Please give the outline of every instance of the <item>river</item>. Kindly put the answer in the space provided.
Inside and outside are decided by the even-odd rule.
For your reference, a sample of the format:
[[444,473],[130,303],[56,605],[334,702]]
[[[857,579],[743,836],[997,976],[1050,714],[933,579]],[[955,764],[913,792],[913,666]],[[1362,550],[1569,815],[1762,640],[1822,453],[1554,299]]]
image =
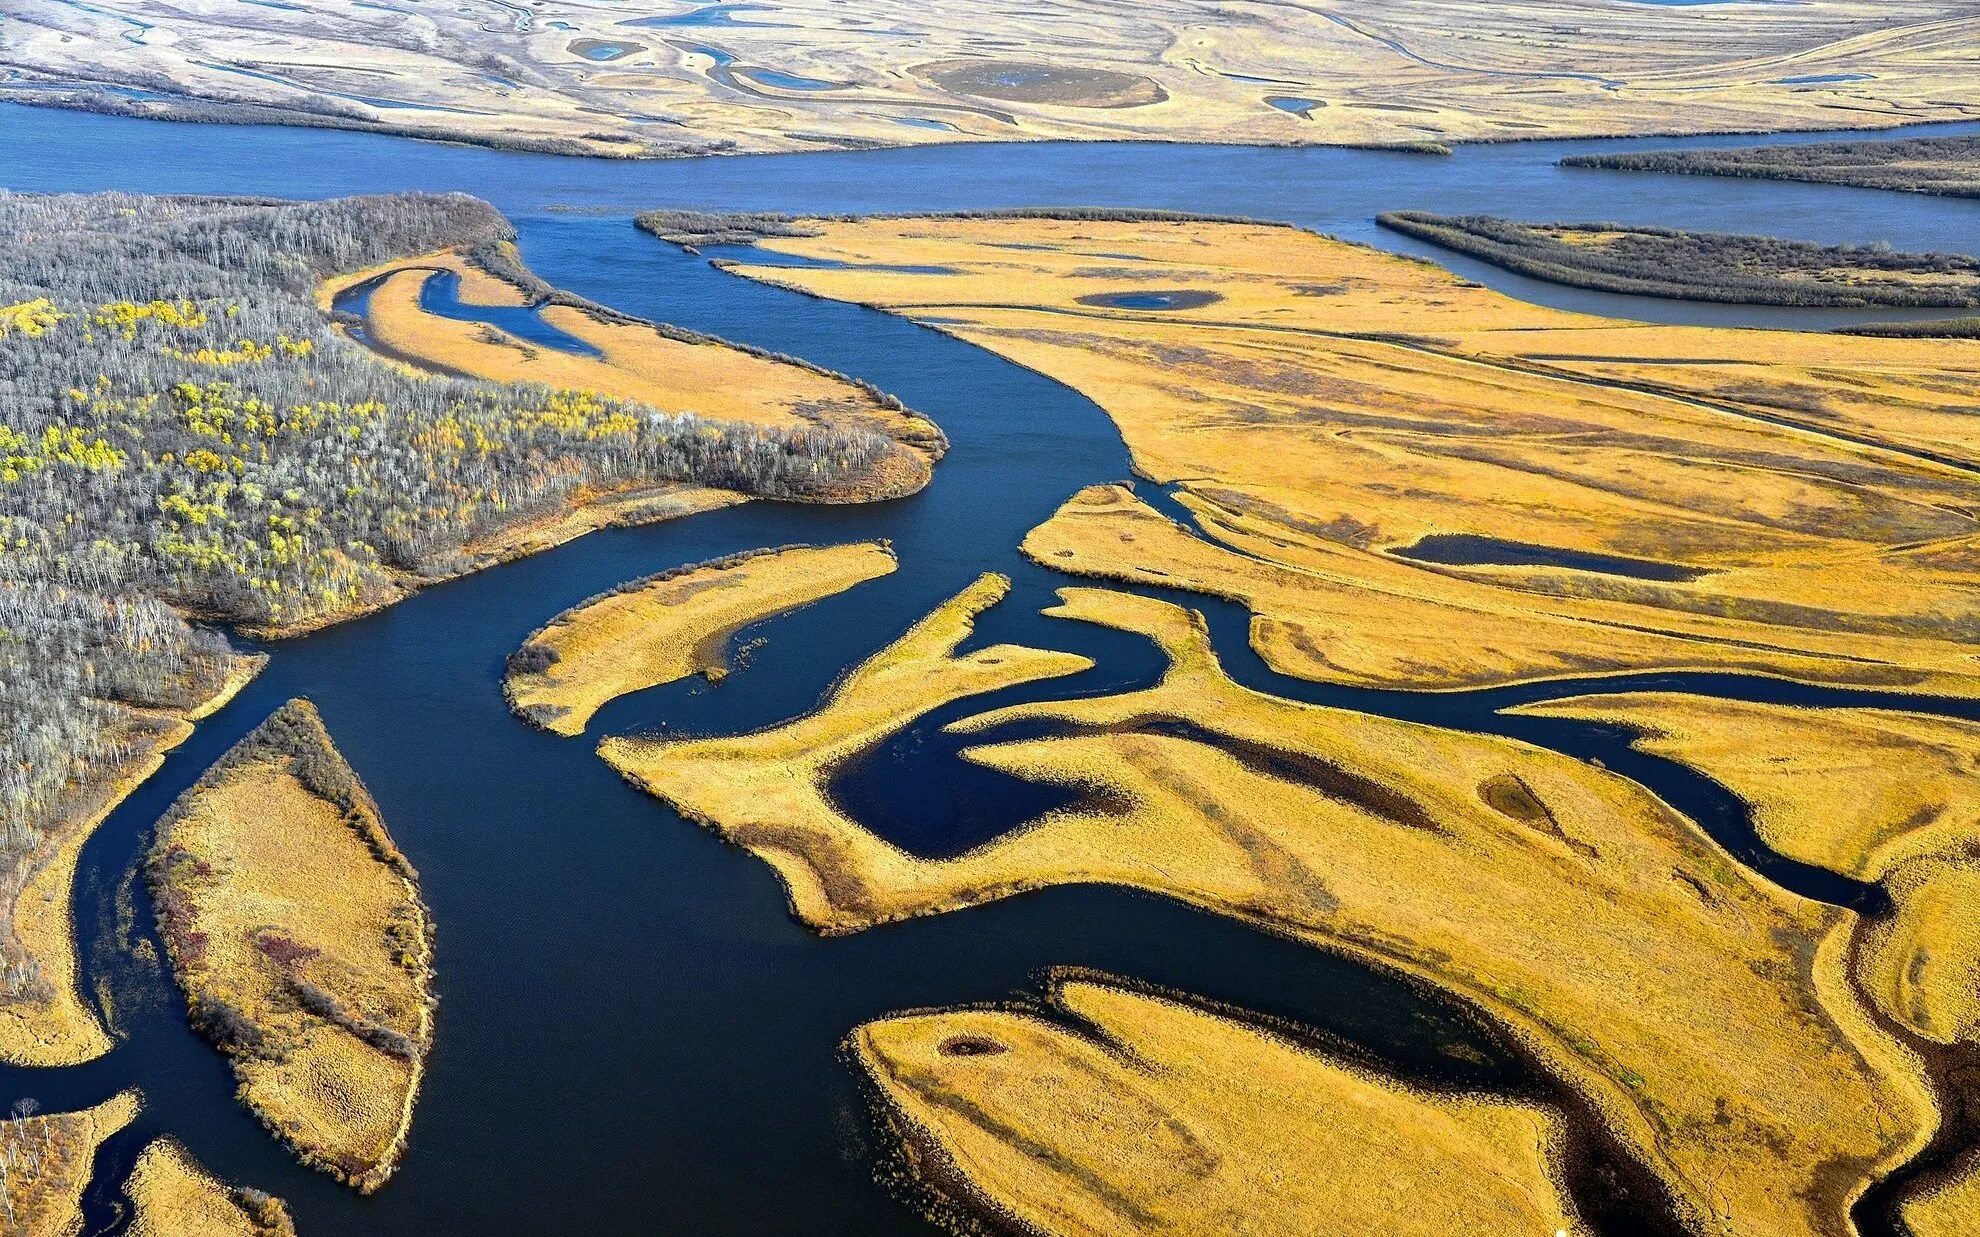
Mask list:
[[[0,1103],[24,1094],[63,1110],[139,1086],[147,1111],[104,1149],[87,1205],[91,1236],[123,1231],[122,1173],[151,1134],[170,1131],[216,1174],[287,1197],[305,1237],[369,1234],[927,1233],[929,1224],[874,1179],[884,1151],[839,1043],[859,1023],[895,1010],[1035,994],[1042,967],[1090,966],[1307,1023],[1410,1075],[1518,1092],[1552,1092],[1462,1015],[1380,974],[1164,900],[1103,888],[1063,889],[826,941],[795,925],[770,870],[624,785],[590,750],[595,736],[649,729],[730,733],[806,712],[838,674],[986,569],[1007,572],[1017,587],[982,623],[979,636],[1085,652],[1099,665],[1079,678],[1012,690],[937,713],[847,776],[886,834],[918,853],[952,853],[1010,826],[1041,800],[960,761],[938,725],[966,711],[1041,696],[1112,693],[1160,672],[1153,647],[1125,634],[1037,617],[1064,578],[1024,562],[1018,540],[1080,486],[1129,476],[1126,448],[1100,408],[1053,381],[906,320],[735,279],[630,227],[633,211],[654,207],[832,213],[1066,205],[1142,206],[1277,218],[1404,253],[1436,253],[1373,225],[1390,208],[1636,222],[1924,249],[1971,249],[1980,203],[1826,187],[1557,169],[1564,153],[1735,140],[1552,143],[1463,148],[1452,158],[1365,151],[1112,144],[977,145],[649,163],[562,159],[321,130],[169,124],[0,105],[0,184],[19,191],[122,190],[317,197],[411,189],[462,190],[487,198],[516,221],[525,260],[548,281],[621,310],[797,355],[872,382],[943,425],[954,447],[922,495],[882,505],[825,508],[757,503],[644,529],[615,530],[429,590],[383,613],[272,647],[270,667],[107,821],[85,849],[77,905],[88,985],[102,992],[122,1042],[101,1061],[61,1071],[0,1069]],[[134,872],[153,820],[208,764],[286,698],[310,696],[417,867],[438,928],[439,1033],[403,1171],[368,1200],[296,1164],[234,1099],[225,1061],[188,1028],[172,981],[133,944],[151,942],[150,903]],[[724,685],[681,684],[613,702],[579,741],[537,733],[508,715],[498,689],[502,658],[552,613],[630,577],[759,546],[885,537],[900,555],[898,573],[750,632],[769,641]],[[1506,704],[1581,690],[1573,683],[1438,696],[1322,687],[1275,676],[1247,648],[1241,610],[1191,597],[1208,614],[1224,661],[1240,681],[1288,696],[1518,736],[1602,761],[1648,784],[1781,884],[1837,903],[1874,904],[1873,892],[1767,853],[1731,797],[1600,727],[1497,715]],[[1871,315],[1669,302],[1557,288],[1436,252],[1444,264],[1511,294],[1554,305],[1651,320],[1818,327]],[[1806,703],[1898,703],[1980,717],[1972,703],[1899,699],[1728,676],[1655,676],[1621,681]],[[1586,1201],[1607,1234],[1655,1231],[1628,1203],[1590,1193]]]

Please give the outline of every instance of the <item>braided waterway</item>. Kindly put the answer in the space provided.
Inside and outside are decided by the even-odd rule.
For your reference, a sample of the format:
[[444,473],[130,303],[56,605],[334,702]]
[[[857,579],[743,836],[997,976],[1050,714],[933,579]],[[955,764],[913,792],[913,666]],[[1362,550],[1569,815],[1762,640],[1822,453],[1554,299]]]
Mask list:
[[[1923,249],[1966,250],[1980,231],[1980,203],[1815,186],[1558,170],[1559,155],[1679,142],[1572,142],[1469,148],[1448,159],[1377,152],[1138,145],[967,146],[642,164],[512,154],[351,133],[156,123],[0,105],[0,183],[12,189],[321,195],[452,188],[487,197],[518,223],[525,260],[549,282],[627,312],[793,354],[874,383],[940,423],[954,444],[926,492],[861,508],[750,504],[649,528],[616,530],[428,590],[385,612],[270,648],[270,667],[107,820],[85,849],[77,901],[86,986],[99,993],[121,1040],[102,1060],[67,1070],[0,1069],[0,1103],[31,1094],[51,1110],[78,1107],[135,1085],[147,1111],[104,1149],[88,1200],[90,1234],[122,1231],[121,1177],[148,1136],[170,1131],[216,1174],[286,1196],[306,1237],[350,1234],[927,1232],[926,1222],[874,1179],[884,1153],[838,1044],[855,1025],[895,1010],[1035,994],[1043,967],[1088,966],[1300,1022],[1410,1077],[1538,1095],[1556,1092],[1460,1012],[1380,973],[1170,902],[1111,888],[1064,888],[825,941],[794,924],[770,870],[629,788],[580,741],[539,734],[509,716],[498,689],[501,659],[550,614],[633,576],[766,545],[890,538],[902,564],[896,574],[743,634],[768,639],[720,688],[682,684],[615,701],[592,721],[591,736],[657,729],[703,733],[750,730],[810,710],[835,677],[986,569],[1013,576],[1013,595],[983,618],[977,638],[1080,651],[1099,663],[1088,674],[984,697],[933,715],[846,772],[834,789],[891,839],[921,854],[952,854],[1018,824],[1048,799],[957,758],[942,721],[997,704],[1142,686],[1161,670],[1154,647],[1127,634],[1037,616],[1068,578],[1023,561],[1016,544],[1079,487],[1130,475],[1120,434],[1092,402],[1051,380],[907,320],[736,279],[632,229],[631,213],[653,207],[831,213],[1076,205],[1142,206],[1279,218],[1400,252],[1429,252],[1371,222],[1391,208],[1633,222]],[[205,766],[288,697],[310,696],[420,873],[439,931],[440,1030],[404,1169],[369,1199],[296,1165],[234,1099],[227,1063],[187,1027],[178,994],[157,963],[148,896],[134,874],[154,820]],[[1775,882],[1812,897],[1874,910],[1875,891],[1767,852],[1739,805],[1711,782],[1629,748],[1613,728],[1498,713],[1510,704],[1588,690],[1585,681],[1438,695],[1325,687],[1273,675],[1249,649],[1237,607],[1176,594],[1207,613],[1220,655],[1238,681],[1280,695],[1517,737],[1602,762],[1650,786]],[[1461,259],[1438,259],[1469,277],[1530,300],[1627,318],[1810,328],[1909,314],[1699,305],[1555,288]],[[1602,688],[1658,687],[1806,704],[1880,704],[1980,716],[1974,704],[1838,691],[1721,674],[1601,680]],[[1607,1233],[1658,1231],[1654,1198],[1616,1194],[1630,1175],[1595,1147],[1576,1184]]]

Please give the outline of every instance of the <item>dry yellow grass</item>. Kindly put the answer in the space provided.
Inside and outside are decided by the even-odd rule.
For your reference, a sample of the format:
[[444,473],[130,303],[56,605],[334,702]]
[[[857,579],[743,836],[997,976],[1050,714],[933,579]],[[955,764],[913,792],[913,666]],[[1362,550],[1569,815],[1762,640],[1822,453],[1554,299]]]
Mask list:
[[[1795,858],[1884,886],[1892,909],[1861,924],[1851,954],[1851,975],[1863,998],[1916,1039],[1927,1059],[1940,1059],[1934,1045],[1980,1046],[1980,764],[1980,724],[1958,719],[1880,709],[1806,708],[1723,700],[1675,693],[1624,693],[1531,704],[1516,712],[1623,724],[1639,732],[1634,746],[1691,767],[1726,786],[1751,807],[1756,829],[1773,848]],[[1969,1153],[1947,1176],[1902,1202],[1902,1218],[1914,1237],[1966,1237],[1980,1224],[1980,1155]],[[1945,1072],[1948,1086],[1966,1085],[1957,1066]]]
[[1522,705],[1520,713],[1618,723],[1638,731],[1635,746],[1695,769],[1722,784],[1751,806],[1756,829],[1770,846],[1788,856],[1885,886],[1893,910],[1864,923],[1853,957],[1853,975],[1868,1000],[1891,1019],[1928,1043],[1980,1045],[1980,771],[1980,723],[1893,710],[1797,707],[1723,700],[1675,693],[1628,693]]
[[11,1237],[71,1237],[82,1230],[81,1199],[93,1176],[95,1150],[106,1139],[130,1123],[141,1109],[137,1092],[126,1091],[90,1109],[0,1121],[0,1163],[11,1167],[0,1168],[0,1231]]
[[1520,682],[1653,670],[1740,671],[1808,681],[1971,695],[1980,690],[1980,668],[1968,645],[1957,641],[1853,634],[1699,614],[1625,601],[1531,593],[1321,538],[1304,538],[1187,495],[1181,496],[1206,536],[1197,536],[1159,514],[1121,485],[1082,490],[1025,538],[1024,549],[1036,562],[1075,574],[1181,588],[1229,598],[1252,611],[1250,642],[1270,667],[1284,674],[1363,686],[1457,691]]
[[[1087,392],[1119,423],[1140,474],[1178,488],[1217,539],[1273,566],[1379,578],[1385,588],[1554,628],[1561,617],[1605,626],[1618,644],[1755,645],[1750,660],[1818,651],[1825,666],[1770,673],[1972,692],[1978,526],[1968,501],[1979,466],[1966,410],[1980,371],[1980,344],[1627,324],[1522,304],[1421,263],[1266,224],[955,218],[806,222],[814,235],[765,239],[765,248],[831,261],[831,268],[737,267],[743,275],[914,316]],[[1494,639],[1458,639],[1450,654],[1379,668],[1379,683],[1429,688],[1544,677],[1559,671],[1531,652],[1501,657]],[[1629,560],[1608,570],[1411,564],[1403,554],[1424,537],[1453,534]],[[1323,642],[1383,644],[1389,631],[1363,614],[1307,631],[1294,604],[1270,617],[1281,670],[1334,678]],[[1169,310],[1122,308],[1117,296],[1180,293]],[[1640,670],[1667,664],[1641,648],[1610,659]],[[1152,574],[1170,565],[1151,555],[1138,560]],[[1443,674],[1438,661],[1481,662]]]
[[295,1237],[295,1228],[282,1201],[263,1194],[228,1186],[206,1173],[177,1141],[167,1138],[153,1140],[143,1151],[125,1187],[133,1206],[130,1237]]
[[833,771],[932,709],[972,695],[1089,669],[1090,661],[1073,655],[1000,644],[958,657],[955,648],[973,632],[974,617],[1006,595],[1010,583],[1002,576],[985,575],[849,674],[817,711],[779,727],[735,737],[676,740],[608,738],[599,745],[600,755],[631,781],[771,863],[785,880],[795,914],[821,932],[850,931],[911,911],[897,908],[890,889],[915,884],[916,860],[867,833],[833,804],[825,790]]
[[308,703],[293,700],[217,762],[162,820],[151,860],[151,879],[163,936],[195,1021],[232,1058],[243,1100],[308,1162],[367,1192],[387,1180],[401,1156],[432,1030],[430,926],[413,870],[392,844],[368,795],[338,754]]
[[1246,1022],[1109,982],[1077,979],[1054,982],[1050,1004],[1071,1027],[1025,1012],[971,1009],[904,1015],[866,1024],[851,1037],[854,1054],[906,1128],[909,1166],[963,1191],[1028,1233],[1088,1237],[1116,1234],[1386,1234],[1395,1237],[1443,1237],[1448,1233],[1585,1234],[1558,1181],[1555,1149],[1563,1132],[1555,1114],[1523,1104],[1417,1090]]
[[125,707],[111,737],[129,753],[119,770],[108,779],[74,788],[59,814],[58,824],[44,833],[41,852],[27,860],[28,877],[6,912],[11,915],[12,935],[27,956],[33,958],[46,985],[45,999],[0,1000],[0,1061],[15,1065],[45,1068],[80,1064],[105,1054],[112,1045],[108,1034],[77,988],[77,950],[72,912],[76,871],[83,846],[106,817],[162,764],[166,754],[191,735],[194,723],[223,707],[267,663],[264,656],[237,656],[232,669],[210,697],[182,714]]
[[[1850,1205],[1874,1178],[1916,1155],[1937,1125],[1936,1102],[1915,1060],[1875,1027],[1855,1002],[1845,970],[1854,917],[1789,895],[1742,870],[1695,826],[1633,783],[1556,753],[1507,740],[1283,701],[1234,686],[1218,668],[1200,618],[1169,604],[1099,590],[1067,590],[1059,614],[1151,635],[1173,663],[1159,687],[1127,696],[1013,707],[956,724],[970,733],[1014,721],[1050,720],[1076,734],[969,749],[965,757],[1017,776],[1105,793],[951,860],[922,860],[892,847],[844,816],[818,793],[813,768],[835,706],[781,729],[776,742],[658,741],[605,753],[648,788],[766,858],[783,876],[804,922],[838,932],[1059,884],[1103,882],[1160,892],[1419,977],[1481,1009],[1587,1100],[1629,1149],[1657,1172],[1700,1232],[1778,1236],[1846,1232]],[[896,696],[893,717],[943,698]]]
[[1637,731],[1634,747],[1692,767],[1728,788],[1752,808],[1754,828],[1772,849],[1795,859],[1864,880],[1879,880],[1907,859],[1956,849],[1980,835],[1980,722],[1903,711],[1865,708],[1803,708],[1677,693],[1638,692],[1576,697],[1519,706],[1513,713],[1614,723]]
[[[227,0],[185,0],[167,10],[136,0],[70,5],[54,0],[16,0],[0,39],[0,62],[31,78],[74,83],[83,96],[142,115],[186,114],[179,101],[122,99],[97,83],[180,93],[232,111],[251,104],[329,123],[609,156],[811,150],[838,145],[1102,138],[1275,143],[1550,137],[1704,130],[1740,132],[1964,119],[1980,100],[1970,69],[1975,14],[1951,0],[1675,6],[1551,0],[1485,7],[1459,0],[1343,0],[1325,5],[1147,0],[1126,7],[1056,0],[785,0],[683,26],[645,24],[713,6],[702,0],[626,6],[548,0],[520,11],[493,0],[422,8],[409,38],[360,0],[326,0],[296,9],[246,9]],[[809,89],[788,88],[766,70],[812,79]],[[17,89],[12,98],[47,102],[48,90]]]
[[504,692],[519,717],[566,737],[581,734],[595,710],[616,697],[700,674],[716,679],[726,674],[728,641],[742,628],[893,572],[898,564],[891,550],[878,542],[825,547],[791,546],[685,567],[632,583],[566,611],[533,634],[510,660]]
[[[420,270],[451,273],[458,278],[457,297],[465,305],[493,307],[520,307],[528,304],[529,298],[520,288],[504,279],[496,277],[456,250],[446,249],[414,257],[397,259],[322,281],[315,297],[319,309],[329,313],[338,295],[395,271]],[[520,263],[520,254],[511,242],[500,242],[507,257]]]
[[[420,309],[421,290],[438,270],[474,269],[456,255],[447,263],[428,257],[391,264],[370,299],[366,326],[373,343],[388,354],[426,368],[503,382],[532,382],[644,403],[663,412],[695,414],[709,419],[789,429],[815,425],[871,429],[919,447],[924,483],[936,432],[922,419],[883,406],[873,393],[844,378],[707,338],[680,338],[642,322],[614,319],[569,305],[551,304],[540,310],[543,322],[598,350],[595,357],[537,345],[487,325],[439,317]],[[508,286],[478,271],[480,285]]]
[[1952,1176],[1934,1187],[1901,1204],[1900,1215],[1910,1237],[1969,1237],[1980,1232],[1980,1151],[1967,1154]]

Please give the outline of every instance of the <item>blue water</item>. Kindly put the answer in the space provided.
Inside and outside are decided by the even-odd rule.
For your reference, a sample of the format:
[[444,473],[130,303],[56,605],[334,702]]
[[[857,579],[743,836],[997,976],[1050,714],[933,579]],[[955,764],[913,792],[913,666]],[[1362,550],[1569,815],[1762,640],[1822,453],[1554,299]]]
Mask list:
[[[644,164],[509,154],[364,134],[168,124],[0,105],[0,182],[13,189],[330,195],[403,189],[462,189],[491,199],[517,222],[524,259],[551,283],[626,311],[804,357],[873,382],[941,423],[954,445],[926,492],[857,508],[754,504],[650,528],[617,530],[422,592],[384,613],[273,647],[270,668],[112,816],[85,847],[77,908],[87,953],[84,979],[111,991],[121,1046],[73,1071],[0,1070],[0,1103],[24,1093],[65,1109],[137,1084],[148,1103],[133,1131],[110,1141],[89,1199],[91,1234],[118,1232],[116,1183],[146,1136],[172,1131],[214,1172],[288,1197],[306,1237],[508,1234],[906,1234],[930,1229],[873,1179],[880,1146],[836,1046],[852,1026],[899,1008],[1004,999],[1036,988],[1040,967],[1089,965],[1293,1019],[1343,1037],[1392,1069],[1476,1088],[1548,1091],[1465,1018],[1380,974],[1162,900],[1106,889],[1063,889],[827,941],[796,927],[770,871],[623,784],[590,750],[517,723],[498,692],[501,659],[558,609],[634,576],[764,545],[891,538],[901,571],[757,629],[769,642],[719,688],[687,683],[614,701],[591,731],[737,732],[807,711],[841,672],[985,569],[1009,573],[1014,595],[984,618],[978,636],[1087,653],[1094,671],[940,712],[843,775],[889,837],[925,853],[947,853],[1016,824],[1036,795],[961,767],[939,724],[967,707],[1146,684],[1160,664],[1139,638],[1037,616],[1066,579],[1023,560],[1016,543],[1079,486],[1130,475],[1122,440],[1092,402],[1047,378],[903,319],[736,279],[632,229],[630,213],[646,206],[842,213],[1092,203],[1276,216],[1395,250],[1417,251],[1371,223],[1380,209],[1591,218],[1971,252],[1980,203],[1827,188],[1565,170],[1551,161],[1568,152],[1736,142],[1552,143],[1461,150],[1449,160],[1382,152],[1139,145],[976,146]],[[235,1101],[224,1062],[187,1027],[169,980],[124,947],[116,901],[157,814],[212,760],[285,698],[309,694],[419,869],[439,930],[440,1031],[405,1168],[379,1195],[363,1200],[293,1162]],[[1874,906],[1862,887],[1770,854],[1730,796],[1598,727],[1500,715],[1508,704],[1587,689],[1577,682],[1443,696],[1321,687],[1273,676],[1248,649],[1241,609],[1190,597],[1207,614],[1221,654],[1241,681],[1292,697],[1513,735],[1608,764],[1696,817],[1746,863],[1809,897]],[[1815,312],[1630,299],[1534,284],[1482,265],[1452,264],[1483,282],[1551,303],[1671,320],[1825,324]],[[1731,676],[1648,676],[1602,686],[1678,688],[1800,703],[1920,704],[1974,717],[1973,705],[1821,690]],[[1600,1190],[1585,1199],[1611,1237],[1649,1226]],[[428,303],[451,316],[496,316],[454,302],[440,283]],[[504,328],[558,347],[511,311]],[[141,886],[131,893],[141,936],[151,913]]]
[[624,58],[644,49],[636,45],[598,44],[583,47],[573,44],[569,49],[589,60],[600,62],[608,62]]
[[734,15],[745,12],[763,12],[774,11],[774,6],[750,3],[721,3],[708,5],[679,14],[644,17],[622,21],[621,25],[639,27],[714,27],[719,26],[782,27],[788,23],[740,20]]
[[1856,73],[1834,73],[1796,76],[1774,79],[1775,84],[1801,84],[1836,83],[1871,80],[1873,75]]
[[959,131],[958,127],[951,123],[931,118],[907,116],[890,118],[895,124],[910,127],[955,132]]
[[692,53],[705,56],[712,60],[717,68],[725,68],[734,63],[735,59],[734,55],[722,49],[707,45],[693,44],[681,44],[682,49]]
[[828,81],[770,69],[752,67],[743,71],[743,76],[764,85],[802,91],[826,91],[847,88],[847,83]]
[[1271,106],[1280,110],[1304,117],[1308,112],[1326,105],[1323,101],[1305,98],[1286,96],[1268,96],[1265,101]]
[[1167,311],[1199,308],[1222,299],[1219,294],[1207,291],[1186,289],[1167,291],[1132,291],[1084,295],[1076,299],[1080,304],[1097,307],[1152,311]]

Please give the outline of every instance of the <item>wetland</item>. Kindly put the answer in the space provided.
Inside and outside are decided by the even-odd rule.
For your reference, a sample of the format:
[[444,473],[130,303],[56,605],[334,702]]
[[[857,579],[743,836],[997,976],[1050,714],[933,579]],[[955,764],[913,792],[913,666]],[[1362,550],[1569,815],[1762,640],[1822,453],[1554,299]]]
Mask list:
[[[1137,432],[1070,387],[941,330],[775,285],[855,275],[783,268],[754,283],[634,231],[631,214],[654,206],[809,214],[1040,206],[1069,201],[1269,215],[1370,242],[1378,210],[1490,211],[1492,195],[1533,189],[1532,218],[1635,215],[1645,223],[1956,251],[1975,217],[1960,204],[1808,186],[1761,195],[1738,181],[1626,202],[1640,181],[1552,167],[1563,147],[1463,149],[1447,161],[1378,152],[1129,147],[827,155],[646,170],[328,134],[307,172],[278,157],[297,134],[250,127],[207,131],[56,112],[7,111],[0,143],[12,188],[90,189],[147,177],[155,190],[297,194],[444,186],[484,193],[516,223],[520,255],[551,285],[618,311],[794,356],[897,396],[944,431],[952,448],[920,491],[876,505],[747,502],[648,527],[611,528],[426,589],[368,616],[262,647],[269,664],[96,829],[78,863],[79,988],[111,1027],[116,1047],[76,1069],[0,1071],[7,1091],[75,1112],[137,1087],[146,1108],[103,1142],[81,1204],[89,1234],[124,1231],[125,1179],[143,1148],[167,1132],[215,1179],[280,1195],[303,1233],[646,1232],[658,1220],[712,1232],[778,1232],[800,1191],[821,1230],[926,1232],[926,1220],[873,1175],[896,1145],[868,1116],[873,1065],[848,1069],[839,1045],[907,1011],[1032,1002],[1021,1052],[967,1047],[1012,1025],[912,1024],[862,1034],[907,1107],[968,1084],[908,1070],[924,1028],[1025,1086],[1092,1061],[1091,1035],[1133,1040],[1167,1067],[1159,1088],[1105,1084],[1088,1155],[1122,1113],[1231,1111],[1173,1043],[1210,1036],[1333,1095],[1380,1103],[1477,1172],[1482,1137],[1498,1146],[1493,1207],[1604,1233],[1674,1232],[1693,1173],[1643,1177],[1644,1131],[1616,1118],[1649,1051],[1635,1032],[1602,1027],[1603,1053],[1546,1045],[1546,1022],[1583,996],[1549,987],[1498,996],[1537,1014],[1517,1035],[1431,985],[1168,898],[1082,882],[825,939],[792,920],[774,874],[625,783],[588,749],[511,717],[500,690],[506,657],[556,614],[631,580],[771,546],[889,543],[897,570],[736,634],[765,642],[716,687],[693,677],[608,700],[590,733],[715,740],[803,723],[842,675],[958,596],[975,617],[952,635],[980,696],[908,695],[928,711],[871,737],[839,786],[885,787],[883,843],[910,863],[969,852],[1053,811],[1065,830],[1010,835],[1039,848],[1106,818],[1106,807],[1025,789],[1101,769],[1145,798],[1211,764],[1246,794],[1229,829],[1286,795],[1339,799],[1320,771],[1288,790],[1265,735],[1220,754],[1202,736],[1250,722],[1244,709],[1143,732],[962,734],[952,724],[1006,705],[1102,715],[1165,683],[1169,659],[1136,630],[1041,616],[1071,580],[1018,547],[1086,488],[1143,476],[1131,499],[1185,536],[1207,509],[1149,481]],[[402,1169],[367,1199],[291,1162],[234,1100],[226,1063],[189,1028],[152,933],[153,893],[134,875],[155,820],[207,767],[285,702],[308,695],[420,876],[438,930],[439,1022]],[[1650,833],[1708,889],[1782,929],[1764,948],[1786,949],[1882,905],[1862,870],[1826,867],[1692,765],[1638,749],[1613,721],[1502,712],[1538,700],[1636,690],[1973,718],[1970,702],[1894,685],[1820,686],[1654,660],[1543,684],[1498,675],[1437,693],[1285,675],[1253,651],[1246,609],[1150,576],[1093,613],[1196,608],[1222,675],[1291,709],[1337,709],[1357,720],[1361,754],[1336,763],[1387,769],[1399,739],[1529,755],[1524,791],[1481,775],[1487,809],[1544,823],[1557,794],[1586,793],[1659,822]],[[1886,483],[1925,486],[1970,464],[1923,384],[1905,393],[1901,423],[1841,402],[1824,407],[1822,433],[1865,437]],[[1834,325],[1822,312],[1648,301],[1553,287],[1454,260],[1459,275],[1559,308],[1686,324]],[[1882,1060],[1859,1081],[1890,1124],[1819,1119],[1806,1124],[1859,1157],[1902,1159],[1931,1137],[1909,1067]],[[1860,1030],[1783,1015],[1803,1044],[1768,1094],[1852,1111],[1824,1076]],[[1637,383],[1704,350],[1622,349],[1622,330],[1578,354],[1529,360],[1604,383]],[[1725,932],[1717,917],[1666,888],[1638,906],[1681,957],[1687,932]],[[1886,1233],[1897,1191],[1825,1179],[1821,1207]],[[1385,816],[1343,814],[1341,824],[1432,851],[1454,839],[1406,825],[1399,803]],[[1573,890],[1574,848],[1533,826],[1535,871]],[[1502,540],[1633,557],[1642,546],[1501,528]],[[1793,1215],[1792,1193],[1754,1175],[1746,1214]],[[1000,1193],[1036,1201],[1041,1181],[1002,1151]],[[1079,295],[1187,289],[1166,272],[1142,288],[1109,274]],[[1930,870],[1920,889],[1917,932],[1947,931]],[[1380,1214],[1409,1181],[1369,1181],[1355,1215]],[[1131,304],[1083,309],[1167,321],[1205,309]],[[994,790],[975,817],[952,811],[949,783]],[[1772,978],[1751,999],[1799,1001],[1782,968],[1754,959]],[[1781,418],[1816,416],[1717,389],[1704,395]],[[53,140],[87,153],[60,169],[22,153]],[[1114,237],[1076,257],[1085,267],[1129,267]],[[1426,917],[1419,942],[1390,943],[1429,968],[1438,924]],[[1687,1096],[1682,1060],[1636,1082]],[[1043,978],[1070,965],[1153,988]],[[884,280],[949,280],[898,268],[957,264],[893,260]],[[1554,1121],[1575,1132],[1580,1158],[1553,1155]],[[1298,273],[1323,305],[1339,270]],[[1260,1033],[1257,1017],[1282,1019],[1312,1039]],[[1965,1015],[1934,998],[1931,1026],[1958,1027]],[[1365,847],[1372,880],[1402,851]],[[1457,1110],[1439,1087],[1497,1098]],[[1671,394],[1631,390],[1623,399],[1668,409]],[[209,135],[192,157],[168,158],[192,131]],[[1220,1138],[1252,1136],[1223,1118],[1202,1122]],[[1164,811],[1173,825],[1202,807],[1183,798]],[[1659,379],[1697,399],[1702,377]],[[1936,691],[1969,694],[1949,670]]]

